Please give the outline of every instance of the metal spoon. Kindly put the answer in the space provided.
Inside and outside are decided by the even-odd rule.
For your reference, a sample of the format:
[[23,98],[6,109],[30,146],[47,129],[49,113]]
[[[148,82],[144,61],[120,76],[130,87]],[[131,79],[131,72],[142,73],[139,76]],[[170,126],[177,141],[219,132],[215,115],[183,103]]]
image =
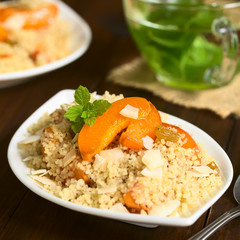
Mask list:
[[240,216],[240,175],[239,175],[236,181],[234,186],[233,193],[235,199],[239,205],[236,207],[228,211],[222,215],[206,227],[204,228],[196,234],[188,239],[189,240],[204,240],[206,239],[215,232],[221,227],[230,221],[239,216]]

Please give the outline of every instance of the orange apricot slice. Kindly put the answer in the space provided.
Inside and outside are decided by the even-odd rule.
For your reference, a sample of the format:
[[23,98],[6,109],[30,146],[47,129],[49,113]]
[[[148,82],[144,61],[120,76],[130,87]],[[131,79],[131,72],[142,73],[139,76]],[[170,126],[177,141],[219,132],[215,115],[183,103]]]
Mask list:
[[78,167],[77,166],[78,160],[74,162],[73,165],[70,166],[70,167],[74,174],[74,176],[77,180],[82,179],[83,179],[86,184],[89,185],[91,184],[91,180],[88,176],[83,170]]
[[160,115],[158,111],[154,106],[154,105],[150,103],[151,109],[150,113],[149,114],[146,118],[134,121],[131,122],[126,130],[122,133],[119,141],[121,145],[135,150],[144,148],[143,142],[143,138],[146,136],[150,136],[154,141],[156,137],[155,132],[155,128],[159,125],[161,124],[161,119]]
[[148,116],[151,110],[150,102],[143,98],[137,97],[129,97],[131,98],[126,98],[113,102],[109,109],[101,116],[97,117],[95,122],[92,126],[84,125],[79,134],[78,139],[78,144],[81,155],[83,159],[89,161],[98,153],[106,147],[113,141],[117,134],[118,134],[123,130],[127,128],[132,121],[137,121],[130,118],[124,116],[120,114],[120,111],[128,105],[139,109],[138,115],[138,119],[142,119]]
[[0,24],[0,41],[4,41],[8,40],[8,34],[6,30],[7,29],[4,29]]
[[125,195],[124,193],[123,200],[125,204],[130,210],[132,212],[140,212],[142,209],[146,211],[147,213],[149,210],[145,205],[141,204],[137,204],[133,198],[131,194],[131,191],[127,192]]
[[75,168],[74,171],[76,180],[77,179],[83,179],[86,184],[90,184],[91,182],[90,178],[88,176],[83,170]]
[[45,27],[51,24],[56,16],[58,12],[58,7],[54,4],[50,4],[50,3],[46,5],[45,6],[34,9],[29,9],[29,10],[17,8],[9,7],[0,9],[0,22],[5,23],[8,19],[12,17],[16,17],[21,20],[23,23],[22,29],[38,29],[42,27]]
[[128,192],[123,196],[123,200],[127,207],[132,209],[141,210],[141,209],[140,205],[136,204],[135,201],[132,196],[130,192]]
[[57,15],[58,11],[58,7],[54,4],[49,4],[44,7],[39,8],[27,13],[26,16],[27,16],[25,24],[23,28],[26,29],[37,29],[43,27],[45,27],[52,24],[53,21]]
[[15,8],[7,7],[5,8],[1,8],[0,11],[0,22],[4,22],[5,21],[10,17],[14,15],[17,11]]

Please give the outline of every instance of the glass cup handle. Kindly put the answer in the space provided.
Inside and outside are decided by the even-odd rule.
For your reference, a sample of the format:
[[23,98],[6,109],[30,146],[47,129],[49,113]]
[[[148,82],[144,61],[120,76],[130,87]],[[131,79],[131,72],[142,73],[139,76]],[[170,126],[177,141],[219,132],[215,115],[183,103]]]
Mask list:
[[215,19],[212,24],[212,32],[216,37],[221,39],[222,43],[223,51],[223,56],[221,65],[220,70],[220,76],[219,76],[213,79],[215,79],[215,85],[223,85],[229,83],[232,79],[236,70],[239,56],[239,48],[238,50],[239,43],[238,36],[236,32],[232,27],[230,22],[229,21],[226,17],[220,17],[222,18]]

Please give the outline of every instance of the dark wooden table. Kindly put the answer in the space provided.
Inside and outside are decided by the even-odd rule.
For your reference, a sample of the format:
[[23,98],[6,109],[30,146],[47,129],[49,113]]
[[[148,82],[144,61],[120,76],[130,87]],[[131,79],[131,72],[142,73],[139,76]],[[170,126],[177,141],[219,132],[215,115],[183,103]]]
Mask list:
[[[7,150],[10,139],[22,122],[36,109],[48,99],[60,90],[70,88],[75,89],[80,85],[84,85],[91,91],[97,91],[100,95],[106,90],[117,94],[122,93],[126,96],[142,96],[151,101],[158,109],[174,115],[190,122],[201,128],[213,137],[225,150],[231,159],[234,169],[234,181],[240,171],[240,120],[233,116],[222,119],[211,111],[191,109],[170,103],[145,91],[120,86],[106,82],[106,76],[112,68],[131,60],[140,55],[129,35],[123,15],[121,0],[104,0],[100,1],[96,0],[81,1],[77,0],[64,0],[86,20],[92,29],[93,39],[90,47],[83,57],[69,65],[53,72],[35,78],[30,81],[11,87],[0,89],[0,114],[1,118],[0,131],[0,233],[0,239],[91,239],[145,239],[149,240],[166,239],[186,239],[193,235],[229,209],[236,206],[232,192],[233,184],[215,205],[204,214],[196,223],[189,227],[166,227],[162,226],[152,229],[148,229],[112,220],[79,213],[54,204],[34,194],[18,181],[10,169],[7,158]],[[238,218],[225,226],[208,239],[216,239],[227,240],[240,239],[240,219]]]

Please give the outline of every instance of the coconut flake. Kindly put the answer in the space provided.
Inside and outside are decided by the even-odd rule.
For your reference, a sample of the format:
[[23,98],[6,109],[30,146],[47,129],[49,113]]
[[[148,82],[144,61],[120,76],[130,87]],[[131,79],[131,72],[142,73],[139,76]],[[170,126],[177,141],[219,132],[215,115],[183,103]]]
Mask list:
[[150,149],[152,150],[147,150],[144,154],[142,158],[142,162],[147,166],[147,168],[151,170],[156,169],[160,167],[164,164],[162,158],[161,159],[161,154],[159,150],[155,149]]
[[104,163],[105,159],[98,154],[95,155],[95,160],[93,164],[93,168],[96,170],[100,168],[100,166]]
[[47,171],[39,175],[41,177],[42,177],[49,173],[48,169]]
[[140,215],[148,215],[146,211],[142,209],[141,208]]
[[142,138],[144,147],[149,150],[151,150],[152,149],[154,140],[150,137],[148,136],[146,136]]
[[99,194],[103,194],[107,193],[116,192],[117,190],[117,186],[111,186],[106,188],[100,189],[98,191]]
[[55,184],[55,182],[46,177],[42,176],[43,177],[36,175],[29,175],[32,179],[44,185],[50,185],[48,186],[53,185]]
[[76,157],[76,152],[74,148],[70,151],[69,151],[63,159],[62,162],[63,162],[63,166],[65,167],[73,161]]
[[42,128],[34,133],[36,134],[34,135],[38,135],[41,136],[42,132],[43,132],[44,128]]
[[27,138],[19,142],[19,144],[27,144],[32,143],[39,140],[40,138],[40,136],[38,135],[33,135],[31,136],[30,136]]
[[38,175],[46,173],[48,171],[45,169],[40,169],[36,170],[31,170],[31,174],[34,175]]
[[113,205],[109,210],[116,212],[126,213],[130,213],[129,212],[125,206],[121,203],[116,203],[118,204]]
[[210,175],[208,174],[214,173],[214,169],[213,171],[210,167],[206,166],[193,166],[191,170],[187,172],[189,172],[193,175],[191,176],[198,177],[206,177]]
[[100,153],[95,155],[95,160],[93,165],[95,170],[96,169],[100,168],[102,169],[106,168],[108,162],[111,161],[118,161],[124,158],[124,154],[122,150],[119,148],[112,148],[114,149],[109,149],[101,151]]
[[99,155],[107,161],[111,161],[112,160],[117,161],[124,158],[124,154],[122,150],[119,148],[114,148],[112,149],[104,150],[99,153]]
[[156,178],[160,179],[162,176],[162,168],[157,168],[153,170],[149,170],[148,168],[144,168],[141,172],[142,175],[148,177],[152,178]]
[[24,18],[21,14],[14,14],[14,15],[6,19],[3,26],[9,29],[16,30],[22,29],[26,22],[25,16]]
[[177,200],[171,200],[163,204],[159,205],[154,205],[149,212],[149,215],[153,216],[157,216],[166,217],[170,215],[180,204],[180,201],[176,199]]
[[126,117],[134,119],[138,119],[139,109],[132,106],[128,104],[120,111],[120,114]]
[[79,134],[78,132],[74,137],[71,142],[73,143],[73,144],[77,142]]
[[21,161],[26,162],[32,160],[34,157],[33,156],[29,156],[25,158]]
[[208,173],[209,174],[214,172],[210,167],[206,166],[193,166],[192,168],[198,172],[201,173]]

